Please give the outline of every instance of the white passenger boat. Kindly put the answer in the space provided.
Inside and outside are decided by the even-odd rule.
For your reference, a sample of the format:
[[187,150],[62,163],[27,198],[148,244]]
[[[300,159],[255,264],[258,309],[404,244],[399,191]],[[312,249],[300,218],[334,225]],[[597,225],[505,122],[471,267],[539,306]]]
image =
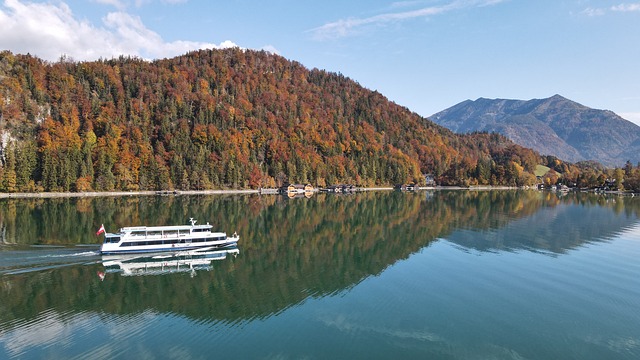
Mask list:
[[105,255],[135,253],[174,252],[198,249],[210,249],[223,248],[237,245],[239,237],[235,232],[231,237],[223,232],[212,232],[212,226],[208,223],[204,225],[196,225],[196,220],[190,218],[191,225],[165,226],[148,226],[126,227],[121,228],[118,233],[107,233],[102,225],[97,235],[104,232],[104,241],[101,247],[101,253]]

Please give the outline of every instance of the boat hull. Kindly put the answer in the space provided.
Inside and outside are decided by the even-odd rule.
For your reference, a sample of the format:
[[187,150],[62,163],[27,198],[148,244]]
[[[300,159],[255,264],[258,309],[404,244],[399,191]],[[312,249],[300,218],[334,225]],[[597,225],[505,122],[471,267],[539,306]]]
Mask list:
[[109,248],[101,247],[101,253],[103,255],[136,254],[155,253],[170,252],[175,252],[188,251],[202,249],[220,249],[237,245],[239,237],[229,237],[221,241],[217,241],[194,243],[186,243],[145,246],[132,246],[117,248],[113,247]]

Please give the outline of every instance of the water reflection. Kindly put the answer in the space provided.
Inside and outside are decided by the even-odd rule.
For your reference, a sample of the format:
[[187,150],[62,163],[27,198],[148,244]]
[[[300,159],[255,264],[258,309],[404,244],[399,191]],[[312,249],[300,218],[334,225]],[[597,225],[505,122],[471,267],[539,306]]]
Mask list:
[[[133,314],[150,309],[202,319],[238,320],[269,317],[310,298],[320,298],[346,292],[368,279],[445,239],[465,249],[492,252],[524,250],[554,254],[562,254],[590,243],[604,241],[638,222],[639,199],[598,197],[586,194],[570,194],[561,198],[551,193],[508,191],[439,191],[427,193],[374,192],[345,196],[318,194],[308,199],[288,199],[282,196],[205,196],[95,198],[87,199],[4,199],[0,201],[0,221],[4,244],[0,249],[0,296],[5,310],[0,316],[0,328],[15,319],[32,318],[51,308],[62,314],[90,310],[118,314]],[[220,229],[237,230],[241,237],[242,257],[227,256],[193,278],[188,277],[200,268],[199,259],[176,258],[176,266],[162,268],[163,258],[122,260],[100,259],[90,250],[78,250],[77,245],[100,242],[94,235],[97,224],[104,223],[108,229],[135,224],[161,225],[182,222],[190,217],[211,221]],[[50,267],[51,256],[29,247],[50,244],[63,246],[87,257],[74,255],[55,257],[55,266]],[[162,276],[126,276],[143,273],[162,273]],[[105,271],[105,282],[95,275]],[[204,255],[202,262],[213,262]]]
[[102,263],[105,268],[105,272],[98,272],[99,278],[103,281],[107,274],[119,273],[123,276],[162,275],[180,272],[186,272],[190,273],[192,277],[196,275],[196,271],[209,271],[213,269],[213,261],[226,259],[228,255],[236,257],[240,252],[237,247],[220,250],[210,250],[188,251],[173,253],[164,253],[139,255],[110,255],[102,256]]
[[[180,346],[179,358],[205,358],[215,352],[223,357],[340,358],[357,357],[378,358],[468,358],[470,353],[496,358],[589,358],[611,358],[628,352],[630,358],[638,354],[637,277],[639,199],[598,197],[590,195],[508,191],[440,191],[425,193],[374,192],[342,196],[317,194],[310,198],[292,199],[282,196],[191,196],[139,198],[0,200],[0,300],[0,357],[43,358],[163,357]],[[137,224],[157,225],[179,223],[190,217],[204,219],[227,231],[238,231],[242,239],[237,249],[137,256],[101,257],[97,252],[96,223],[112,228]],[[219,345],[239,340],[244,345],[225,352]],[[606,348],[606,344],[620,346],[622,350]],[[592,334],[607,334],[595,339]]]
[[[589,198],[572,197],[566,193],[567,198],[551,205],[544,204],[525,216],[511,218],[506,222],[495,226],[483,227],[466,227],[455,230],[446,236],[447,241],[454,243],[464,249],[484,252],[519,251],[523,250],[554,255],[563,254],[573,249],[577,249],[589,243],[606,241],[629,229],[633,228],[638,222],[637,208],[637,204],[623,198],[612,198],[600,204],[593,204],[588,202]],[[617,207],[626,200],[628,211],[616,211]]]

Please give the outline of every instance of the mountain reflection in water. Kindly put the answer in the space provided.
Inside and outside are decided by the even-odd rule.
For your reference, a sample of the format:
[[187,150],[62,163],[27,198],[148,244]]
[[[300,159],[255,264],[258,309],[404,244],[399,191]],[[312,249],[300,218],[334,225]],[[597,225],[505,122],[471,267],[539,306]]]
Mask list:
[[[54,312],[61,323],[75,319],[77,314],[104,314],[133,317],[151,312],[193,320],[200,324],[235,324],[266,320],[314,300],[331,299],[348,294],[363,284],[377,281],[393,267],[419,266],[411,260],[431,251],[435,245],[450,243],[467,252],[476,251],[482,254],[529,252],[548,258],[567,256],[589,244],[606,243],[618,235],[638,226],[639,198],[610,198],[588,194],[569,194],[561,198],[552,193],[531,191],[436,191],[411,193],[389,192],[358,193],[348,196],[317,194],[310,198],[290,199],[280,196],[239,195],[235,196],[202,196],[0,200],[0,224],[2,239],[0,250],[0,297],[3,301],[0,317],[0,335]],[[212,221],[215,228],[229,232],[237,231],[243,239],[236,249],[224,253],[163,255],[114,259],[92,255],[86,257],[68,256],[66,264],[56,256],[56,266],[48,267],[49,245],[64,247],[63,256],[79,245],[98,244],[100,240],[94,235],[97,225],[104,222],[107,229],[136,224],[160,225],[183,222],[190,217]],[[385,286],[393,286],[434,275],[426,272]],[[430,299],[443,299],[442,304],[451,303],[446,293],[429,294]]]

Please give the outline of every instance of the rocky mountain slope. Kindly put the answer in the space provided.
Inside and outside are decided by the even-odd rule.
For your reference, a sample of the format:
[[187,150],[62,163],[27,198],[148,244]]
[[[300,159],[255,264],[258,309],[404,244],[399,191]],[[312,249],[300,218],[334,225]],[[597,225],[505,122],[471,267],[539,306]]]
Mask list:
[[467,100],[431,116],[431,120],[456,132],[463,133],[478,131],[497,132],[506,136],[513,141],[525,147],[531,148],[545,155],[553,155],[568,161],[575,162],[586,160],[595,160],[608,166],[621,166],[628,160],[635,164],[640,161],[640,127],[610,111],[593,109],[557,95],[544,99],[522,100],[490,99],[480,98],[474,101]]

